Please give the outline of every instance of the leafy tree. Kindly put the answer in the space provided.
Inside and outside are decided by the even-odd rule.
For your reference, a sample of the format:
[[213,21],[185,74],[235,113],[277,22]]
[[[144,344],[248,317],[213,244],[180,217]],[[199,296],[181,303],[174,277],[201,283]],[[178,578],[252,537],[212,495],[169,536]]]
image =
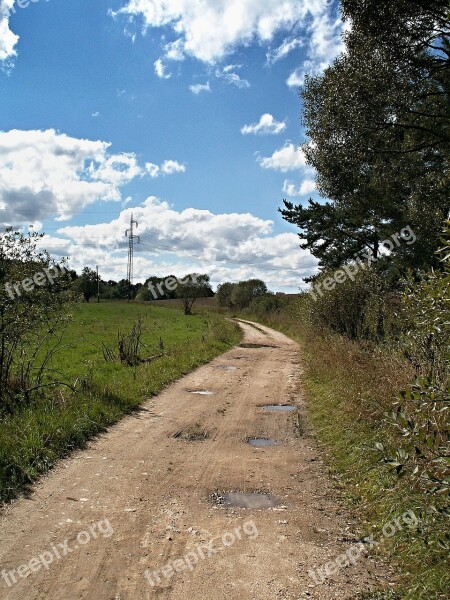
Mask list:
[[282,213],[284,218],[302,229],[303,247],[311,250],[325,270],[352,260],[354,253],[367,250],[377,257],[380,241],[409,225],[417,235],[417,242],[408,248],[400,247],[396,256],[399,267],[425,268],[438,265],[435,256],[437,235],[449,209],[449,104],[450,82],[448,3],[440,1],[410,0],[343,0],[343,16],[353,24],[346,36],[347,51],[322,75],[308,78],[303,93],[304,121],[310,141],[304,147],[309,164],[316,168],[318,190],[329,202],[322,204],[311,201],[307,208],[286,202]]
[[93,270],[86,266],[82,271],[81,276],[76,279],[73,284],[74,290],[82,294],[85,301],[88,303],[91,297],[97,294],[97,288],[98,284],[97,279],[97,273]]
[[226,282],[227,283],[220,284],[217,289],[216,295],[219,306],[226,307],[231,307],[231,298],[232,292],[234,288],[237,284]]
[[210,283],[209,275],[205,274],[197,274],[193,273],[188,275],[181,280],[180,280],[176,289],[177,298],[181,299],[183,303],[184,313],[186,315],[191,315],[194,302],[199,298],[210,297],[214,295]]
[[238,309],[248,308],[253,300],[258,297],[265,295],[268,291],[266,285],[263,280],[255,279],[239,282],[233,289],[231,295],[231,305]]
[[0,237],[0,412],[11,412],[18,403],[29,401],[33,393],[41,387],[54,384],[56,375],[49,370],[49,361],[58,348],[67,318],[65,300],[62,291],[68,287],[70,280],[70,273],[65,269],[65,260],[59,265],[52,260],[47,252],[38,250],[39,241],[44,235],[31,232],[25,235],[8,228]]

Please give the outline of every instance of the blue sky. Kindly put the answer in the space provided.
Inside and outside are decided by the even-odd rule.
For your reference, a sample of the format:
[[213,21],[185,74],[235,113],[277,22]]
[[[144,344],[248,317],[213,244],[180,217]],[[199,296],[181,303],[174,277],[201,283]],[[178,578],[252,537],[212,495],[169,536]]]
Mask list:
[[45,232],[45,245],[56,257],[69,256],[72,268],[99,265],[102,278],[122,279],[126,273],[125,229],[132,210],[139,223],[140,244],[136,249],[135,273],[137,282],[151,275],[182,274],[192,270],[210,273],[213,283],[261,276],[273,290],[297,291],[305,277],[316,271],[316,260],[307,252],[300,249],[296,229],[284,222],[276,212],[284,196],[303,203],[314,194],[314,172],[306,165],[299,145],[305,141],[300,122],[301,107],[298,93],[305,73],[317,73],[327,66],[341,49],[342,26],[336,3],[324,0],[77,0],[0,0],[0,218],[4,225],[29,226]]

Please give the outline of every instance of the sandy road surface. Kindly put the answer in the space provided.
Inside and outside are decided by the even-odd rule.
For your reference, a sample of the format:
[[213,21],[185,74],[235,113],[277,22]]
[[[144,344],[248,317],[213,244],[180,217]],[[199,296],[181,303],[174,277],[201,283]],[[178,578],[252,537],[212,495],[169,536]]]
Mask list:
[[[0,598],[7,600],[61,600],[218,599],[263,600],[310,598],[327,599],[348,598],[383,581],[383,569],[364,556],[354,565],[339,570],[319,586],[307,573],[353,547],[351,519],[339,505],[313,439],[305,424],[299,378],[299,347],[283,335],[263,327],[265,333],[246,323],[244,342],[274,347],[256,348],[237,347],[167,388],[163,393],[144,404],[141,411],[126,418],[84,450],[64,461],[36,486],[30,498],[17,500],[2,513],[0,533],[0,568],[13,573],[0,578]],[[278,501],[275,508],[256,510],[215,505],[213,495],[229,491],[268,492]],[[298,413],[270,413],[261,409],[260,404],[285,403],[298,405]],[[279,444],[266,448],[254,448],[245,441],[256,436],[275,439]],[[189,440],[206,430],[208,439]],[[212,395],[192,394],[202,390],[212,391]]]

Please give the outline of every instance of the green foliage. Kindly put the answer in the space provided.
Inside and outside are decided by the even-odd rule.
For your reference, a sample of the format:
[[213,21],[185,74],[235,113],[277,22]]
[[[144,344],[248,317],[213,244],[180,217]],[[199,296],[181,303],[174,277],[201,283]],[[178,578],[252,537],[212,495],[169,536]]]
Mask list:
[[450,259],[449,252],[450,228],[448,221],[444,233],[444,247],[438,252],[444,265],[444,272],[433,272],[416,283],[409,281],[404,297],[403,312],[408,318],[408,330],[404,337],[405,352],[417,372],[417,382],[403,390],[385,421],[399,432],[398,445],[385,448],[380,444],[378,448],[382,453],[386,462],[395,468],[398,475],[404,477],[425,494],[421,508],[424,524],[422,533],[434,551],[450,550],[450,536],[442,536],[442,524],[450,515],[449,493],[450,489],[450,450],[449,446],[450,374]]
[[351,339],[380,341],[398,334],[399,325],[395,319],[394,311],[399,303],[399,296],[391,291],[385,278],[376,269],[368,268],[356,273],[353,279],[348,278],[340,284],[336,284],[334,288],[326,291],[321,287],[332,273],[323,273],[314,283],[314,295],[311,299],[310,306],[310,314],[312,322],[319,327],[325,326]]
[[400,271],[438,266],[435,257],[437,235],[449,209],[450,166],[448,161],[450,141],[449,127],[450,61],[448,2],[419,0],[343,0],[343,14],[353,24],[346,36],[346,50],[323,75],[308,77],[302,94],[305,126],[309,141],[304,148],[308,163],[316,169],[318,190],[329,202],[322,204],[311,201],[307,208],[286,203],[282,213],[284,218],[302,229],[303,248],[307,248],[318,258],[323,269],[334,269],[351,259],[355,253],[366,249],[376,257],[380,241],[409,225],[418,237],[415,245],[396,247],[392,257]]
[[31,232],[26,235],[8,228],[0,237],[0,413],[13,411],[16,405],[29,402],[33,393],[45,386],[51,384],[59,375],[50,371],[49,362],[60,344],[64,326],[67,320],[65,300],[62,291],[67,288],[70,277],[66,271],[64,260],[59,266],[51,259],[48,253],[39,250],[38,244],[43,235]]
[[226,283],[219,286],[217,292],[219,306],[225,306],[234,310],[241,310],[250,307],[251,303],[256,299],[267,294],[268,294],[267,286],[262,280],[256,279],[249,280],[243,281],[236,283]]
[[97,277],[97,273],[92,269],[88,267],[84,267],[80,276],[73,281],[72,287],[74,291],[82,295],[85,302],[89,302],[90,298],[96,295],[98,287]]
[[181,280],[179,282],[176,288],[176,297],[182,300],[185,315],[192,315],[192,308],[195,301],[200,298],[210,297],[214,295],[210,283],[209,275],[193,273],[188,275]]
[[285,307],[287,301],[281,296],[276,295],[272,293],[267,293],[267,294],[259,296],[251,301],[249,308],[250,313],[257,315],[259,317],[263,317],[267,315],[279,312]]
[[216,295],[219,306],[231,308],[232,306],[231,298],[232,292],[236,284],[225,282],[227,283],[220,284],[217,289]]

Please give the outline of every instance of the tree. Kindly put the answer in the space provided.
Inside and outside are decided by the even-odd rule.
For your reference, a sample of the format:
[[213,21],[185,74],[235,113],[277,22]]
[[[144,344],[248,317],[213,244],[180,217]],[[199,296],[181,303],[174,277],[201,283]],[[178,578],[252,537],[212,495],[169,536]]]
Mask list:
[[59,264],[55,263],[47,252],[38,250],[38,245],[43,235],[31,232],[26,235],[8,228],[0,237],[0,412],[12,412],[17,404],[28,401],[33,393],[44,386],[56,384],[55,376],[49,367],[49,362],[59,346],[67,317],[65,300],[63,292],[70,284],[70,272],[66,269],[64,260]]
[[320,259],[321,268],[335,268],[352,259],[354,253],[367,249],[377,257],[380,241],[408,225],[414,230],[418,241],[412,246],[399,248],[397,264],[401,269],[438,266],[435,254],[439,230],[449,208],[449,104],[450,82],[448,7],[447,2],[418,0],[342,0],[343,16],[353,24],[346,36],[347,51],[322,75],[308,78],[302,94],[304,105],[303,117],[310,140],[304,147],[307,160],[317,171],[317,186],[321,195],[330,200],[326,205],[312,202],[306,208],[284,202],[283,217],[303,229],[304,246]]
[[86,266],[82,271],[81,276],[77,278],[74,282],[74,290],[82,294],[85,301],[88,303],[91,297],[97,294],[97,273],[93,270]]
[[205,274],[197,274],[190,274],[180,280],[176,289],[177,298],[182,300],[185,315],[191,315],[194,302],[199,298],[210,297],[214,295],[210,283],[209,275]]
[[240,282],[233,288],[231,295],[231,305],[239,309],[248,308],[253,300],[258,297],[265,295],[268,292],[266,284],[261,280],[257,279],[252,279]]
[[231,307],[231,299],[232,293],[234,288],[237,284],[226,282],[227,283],[220,284],[217,289],[216,295],[219,306],[226,307]]

